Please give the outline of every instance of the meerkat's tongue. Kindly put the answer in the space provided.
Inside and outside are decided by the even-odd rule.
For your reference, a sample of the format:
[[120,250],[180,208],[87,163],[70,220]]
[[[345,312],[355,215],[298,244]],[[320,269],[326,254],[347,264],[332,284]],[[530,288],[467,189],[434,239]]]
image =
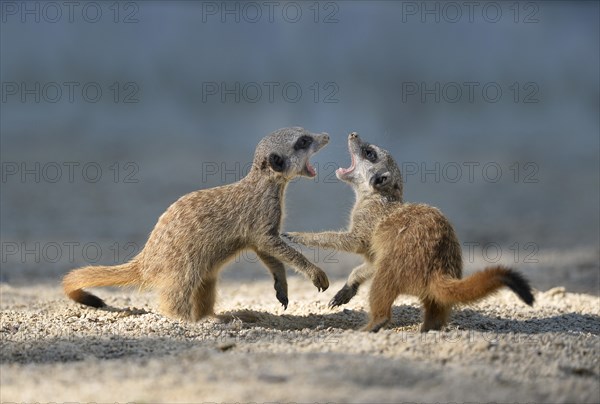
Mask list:
[[306,170],[311,177],[315,177],[316,176],[316,172],[314,168],[307,159],[306,166]]

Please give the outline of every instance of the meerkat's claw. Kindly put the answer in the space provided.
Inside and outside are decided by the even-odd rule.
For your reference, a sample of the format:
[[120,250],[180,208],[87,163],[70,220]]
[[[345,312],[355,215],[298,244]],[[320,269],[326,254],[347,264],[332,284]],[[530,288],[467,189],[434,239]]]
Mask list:
[[326,290],[327,290],[329,286],[329,282],[327,276],[324,271],[318,269],[314,274],[312,277],[313,284],[316,286],[320,293]]
[[274,286],[276,293],[276,297],[279,302],[284,306],[284,309],[287,309],[288,302],[287,287],[287,282],[282,280],[278,278],[275,282]]
[[346,283],[343,288],[339,290],[329,303],[329,307],[333,308],[334,307],[340,306],[349,302],[357,293],[358,289],[358,285],[351,286]]
[[285,311],[287,309],[288,303],[288,298],[287,296],[282,294],[279,292],[277,292],[276,296],[278,301],[283,305]]

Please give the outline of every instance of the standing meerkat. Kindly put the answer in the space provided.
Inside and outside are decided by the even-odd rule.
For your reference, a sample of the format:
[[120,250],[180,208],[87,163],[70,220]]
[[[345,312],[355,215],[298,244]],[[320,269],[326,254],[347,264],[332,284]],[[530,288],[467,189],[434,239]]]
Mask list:
[[288,303],[286,277],[284,263],[288,264],[307,276],[320,291],[328,288],[329,283],[326,274],[280,238],[284,193],[288,182],[296,176],[314,177],[316,173],[309,161],[310,157],[328,143],[329,135],[310,133],[301,127],[278,129],[261,140],[256,149],[251,169],[246,177],[233,184],[197,191],[185,195],[171,205],[160,217],[142,251],[128,263],[114,266],[92,266],[74,270],[64,277],[63,286],[67,296],[77,302],[94,307],[101,307],[105,305],[101,299],[83,290],[88,287],[138,285],[142,287],[159,289],[160,312],[172,317],[195,321],[212,314],[216,295],[216,283],[220,268],[237,253],[245,249],[254,250],[259,258],[272,273],[277,300],[286,308]]
[[387,151],[363,141],[356,133],[350,133],[348,143],[352,164],[348,169],[339,168],[335,175],[352,186],[356,195],[356,201],[351,214],[351,221],[347,231],[314,233],[285,233],[285,237],[294,242],[312,246],[362,254],[366,261],[352,271],[345,285],[330,302],[331,308],[348,302],[355,296],[360,285],[369,278],[374,277],[370,292],[370,320],[365,330],[376,332],[390,321],[393,302],[402,293],[418,296],[424,307],[424,321],[420,331],[439,330],[447,323],[452,307],[457,304],[474,302],[491,294],[504,286],[510,287],[527,305],[532,305],[534,300],[528,281],[519,273],[511,269],[500,266],[491,267],[462,279],[462,266],[461,247],[451,224],[438,209],[424,204],[403,203],[401,172],[394,160]]

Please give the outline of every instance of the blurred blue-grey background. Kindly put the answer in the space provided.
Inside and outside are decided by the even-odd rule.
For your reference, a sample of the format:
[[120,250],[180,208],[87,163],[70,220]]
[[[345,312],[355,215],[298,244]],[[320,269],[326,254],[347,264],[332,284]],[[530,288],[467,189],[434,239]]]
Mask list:
[[[158,216],[183,193],[239,180],[260,138],[279,127],[298,126],[332,135],[331,144],[312,159],[320,174],[316,180],[300,179],[288,187],[285,230],[319,230],[344,227],[353,201],[352,191],[332,175],[337,165],[349,165],[345,139],[350,130],[391,151],[405,171],[405,200],[429,203],[442,209],[454,224],[464,247],[468,267],[499,260],[528,270],[541,289],[573,281],[573,290],[597,291],[599,250],[599,7],[597,2],[480,2],[475,5],[440,2],[347,1],[328,2],[83,2],[74,4],[59,2],[2,2],[0,39],[2,188],[1,195],[2,282],[56,281],[70,268],[90,262],[110,264],[125,260],[142,247]],[[226,269],[224,277],[265,280],[269,276],[249,254]],[[357,258],[340,257],[329,261],[315,257],[332,276],[345,276]]]

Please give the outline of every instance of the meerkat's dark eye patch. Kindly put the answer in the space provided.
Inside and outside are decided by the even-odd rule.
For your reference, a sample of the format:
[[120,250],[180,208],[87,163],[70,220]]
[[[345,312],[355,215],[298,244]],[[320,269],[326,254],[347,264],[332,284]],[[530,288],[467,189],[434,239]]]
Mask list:
[[361,153],[362,157],[369,161],[373,163],[377,160],[378,157],[376,152],[372,148],[367,146],[368,147],[364,147],[361,149]]
[[286,166],[286,162],[284,158],[281,156],[275,153],[271,153],[268,158],[269,164],[272,169],[277,172],[282,172],[284,171]]
[[294,146],[294,150],[300,150],[308,148],[312,144],[313,140],[312,137],[306,135],[302,135],[296,142]]

